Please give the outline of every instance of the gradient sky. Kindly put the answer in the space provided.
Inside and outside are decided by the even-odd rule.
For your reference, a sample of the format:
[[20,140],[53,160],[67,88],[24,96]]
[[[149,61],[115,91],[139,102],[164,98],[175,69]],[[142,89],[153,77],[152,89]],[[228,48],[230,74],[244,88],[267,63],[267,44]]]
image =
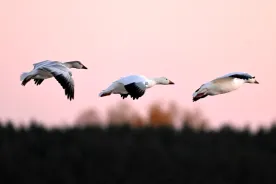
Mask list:
[[[19,123],[34,118],[41,120],[50,125],[66,122],[70,123],[82,110],[91,107],[103,111],[122,99],[117,96],[99,98],[98,93],[112,82],[122,76],[133,73],[143,74],[150,77],[165,76],[175,82],[176,86],[160,86],[150,89],[145,96],[138,101],[126,100],[134,106],[141,109],[155,100],[162,99],[173,100],[185,108],[200,108],[214,125],[230,120],[239,125],[245,125],[248,121],[253,125],[267,125],[276,115],[275,105],[276,99],[275,69],[276,65],[276,21],[276,0],[233,0],[229,1],[215,0],[131,0],[23,0],[1,1],[0,20],[1,24],[0,45],[2,70],[0,74],[1,93],[0,98],[0,116],[2,120],[13,119]],[[48,80],[38,87],[31,83],[24,87],[20,85],[19,77],[22,72],[29,71],[33,68],[32,64],[46,59],[66,61],[71,60],[81,60],[90,70],[73,70],[73,75],[75,82],[75,100],[70,102],[64,95],[64,91],[54,79]],[[234,71],[241,71],[248,72],[256,76],[261,85],[246,85],[234,92],[219,96],[202,99],[196,103],[192,103],[192,93],[202,84],[216,77]]]

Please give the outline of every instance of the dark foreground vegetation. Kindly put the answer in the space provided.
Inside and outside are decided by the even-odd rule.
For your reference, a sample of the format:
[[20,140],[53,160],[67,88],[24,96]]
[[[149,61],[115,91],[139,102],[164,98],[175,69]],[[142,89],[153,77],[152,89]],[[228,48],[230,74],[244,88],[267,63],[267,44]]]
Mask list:
[[10,125],[0,127],[0,174],[2,183],[11,183],[44,184],[48,183],[85,184],[101,184],[105,183],[120,184],[172,184],[176,183],[195,184],[224,184],[237,183],[244,184],[249,183],[276,184],[276,127],[266,131],[261,130],[253,134],[246,130],[240,131],[225,127],[218,131],[197,131],[187,128],[177,131],[167,127],[149,128],[151,127],[133,128],[126,126],[113,126],[103,129],[94,127],[63,129],[54,129],[48,130],[34,124],[28,128],[17,129]]

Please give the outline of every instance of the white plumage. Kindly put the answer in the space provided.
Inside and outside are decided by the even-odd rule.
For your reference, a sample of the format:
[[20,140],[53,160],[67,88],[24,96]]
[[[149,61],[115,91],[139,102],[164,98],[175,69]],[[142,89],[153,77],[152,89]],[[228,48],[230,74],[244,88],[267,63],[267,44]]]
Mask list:
[[24,87],[30,80],[34,80],[36,85],[40,85],[44,80],[50,78],[55,77],[55,78],[63,88],[65,90],[65,94],[69,100],[75,99],[74,98],[74,82],[70,68],[83,69],[87,69],[80,61],[76,61],[64,62],[64,63],[56,61],[54,61],[46,60],[41,62],[33,64],[34,67],[32,71],[28,72],[21,73],[20,80],[23,82],[21,83]]
[[243,72],[232,72],[214,79],[215,80],[213,80],[202,85],[193,93],[193,101],[196,101],[202,98],[204,98],[208,96],[212,96],[227,93],[235,90],[241,87],[243,84],[248,83],[255,84],[259,84],[259,83],[255,78],[255,76],[253,76],[247,73]]
[[99,96],[102,97],[107,96],[113,94],[120,94],[120,95],[123,99],[130,95],[133,100],[137,99],[144,95],[146,90],[147,89],[152,87],[156,85],[165,85],[174,84],[174,83],[165,77],[151,78],[150,79],[142,75],[130,75],[121,78],[115,81],[106,89],[101,92],[100,92]]

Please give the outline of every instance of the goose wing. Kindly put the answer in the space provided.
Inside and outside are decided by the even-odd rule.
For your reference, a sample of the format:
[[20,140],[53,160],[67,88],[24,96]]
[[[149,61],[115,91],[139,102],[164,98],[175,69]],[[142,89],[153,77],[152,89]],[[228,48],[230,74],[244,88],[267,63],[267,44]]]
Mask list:
[[40,67],[45,66],[49,64],[57,63],[57,61],[46,60],[44,61],[43,61],[36,63],[33,64],[34,68],[35,69]]
[[146,90],[146,86],[144,82],[134,82],[129,84],[128,84],[124,86],[129,95],[134,99],[134,100],[139,98],[144,95]]
[[[57,63],[59,62],[55,61],[46,60],[41,62],[35,63],[33,64],[34,68],[33,70],[37,70],[41,67],[48,65],[55,64],[53,63]],[[41,85],[41,83],[45,80],[43,79],[34,79],[36,85]]]
[[135,83],[133,82],[137,83],[141,82],[143,83],[144,81],[144,84],[147,80],[147,78],[145,76],[139,75],[128,75],[130,76],[126,76],[121,78],[117,81],[115,82],[119,82],[125,85],[127,85],[131,83]]
[[73,80],[71,71],[64,65],[60,63],[51,63],[53,64],[43,66],[39,68],[41,69],[51,73],[63,88],[65,90],[65,94],[69,100],[75,99],[74,98],[74,80]]
[[249,74],[245,72],[231,72],[233,73],[229,73],[218,78],[224,78],[228,77],[242,79],[247,80],[251,78],[252,78],[254,77]]
[[139,75],[128,75],[130,76],[123,77],[118,80],[118,82],[123,84],[125,88],[128,93],[134,100],[139,98],[144,95],[146,90],[147,78],[143,76]]

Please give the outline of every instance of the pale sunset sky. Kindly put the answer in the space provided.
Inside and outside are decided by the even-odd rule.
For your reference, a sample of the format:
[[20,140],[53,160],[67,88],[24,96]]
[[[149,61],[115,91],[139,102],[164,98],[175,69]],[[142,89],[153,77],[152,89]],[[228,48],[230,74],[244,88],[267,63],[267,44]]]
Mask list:
[[[174,82],[175,86],[157,86],[147,91],[145,96],[137,101],[126,100],[137,109],[143,109],[156,100],[175,101],[182,107],[191,109],[200,108],[214,126],[218,126],[221,122],[230,120],[237,125],[244,125],[249,121],[251,126],[268,125],[276,116],[276,78],[275,74],[276,62],[276,0],[270,0],[163,0],[12,0],[6,1],[2,0],[0,8],[1,34],[0,33],[1,63],[0,83],[1,88],[0,103],[1,120],[13,119],[18,123],[23,122],[27,123],[32,118],[43,121],[46,126],[72,122],[80,112],[88,108],[97,107],[101,112],[123,100],[117,95],[102,98],[98,98],[98,93],[112,82],[122,76],[130,74],[141,74],[150,77],[166,76]],[[87,66],[89,70],[78,70],[72,69],[75,82],[75,100],[71,101],[67,100],[61,87],[55,79],[45,80],[42,86],[36,86],[32,81],[24,87],[20,84],[20,74],[33,68],[32,64],[48,59],[62,61],[79,60]],[[247,72],[255,76],[261,84],[257,85],[247,84],[234,92],[214,97],[208,97],[192,103],[192,93],[202,84],[216,77],[235,71]]]

